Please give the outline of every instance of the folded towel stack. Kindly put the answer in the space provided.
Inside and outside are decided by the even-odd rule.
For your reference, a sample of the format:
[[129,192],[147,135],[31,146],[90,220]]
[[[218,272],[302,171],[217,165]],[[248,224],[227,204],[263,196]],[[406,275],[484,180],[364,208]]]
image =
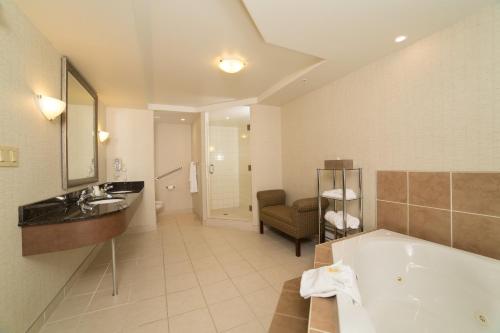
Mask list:
[[[344,199],[343,198],[343,190],[341,189],[331,189],[333,190],[328,190],[323,192],[322,195],[323,197],[328,198],[340,200]],[[347,188],[346,191],[346,200],[353,200],[358,198],[356,193],[351,189]]]
[[300,294],[303,298],[318,297],[330,297],[342,293],[352,298],[352,300],[360,304],[361,304],[361,296],[358,289],[356,275],[350,266],[344,265],[341,261],[332,265],[321,267],[317,269],[313,269],[306,271],[302,274],[300,290]]
[[[343,211],[336,212],[334,211],[327,211],[325,215],[325,219],[332,224],[338,229],[342,229],[344,228],[343,219]],[[360,220],[357,218],[349,214],[347,214],[347,219],[346,223],[348,229],[358,229],[360,225]]]

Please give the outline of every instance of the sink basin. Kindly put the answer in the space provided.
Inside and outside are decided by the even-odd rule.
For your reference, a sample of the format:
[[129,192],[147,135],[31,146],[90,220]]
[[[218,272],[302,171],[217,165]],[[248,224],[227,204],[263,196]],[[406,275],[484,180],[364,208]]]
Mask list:
[[108,193],[113,194],[117,194],[132,193],[132,191],[130,190],[120,190],[116,191],[108,191]]
[[124,201],[124,199],[120,198],[114,198],[110,199],[106,199],[93,201],[89,201],[88,204],[91,205],[96,205],[107,204],[116,203]]

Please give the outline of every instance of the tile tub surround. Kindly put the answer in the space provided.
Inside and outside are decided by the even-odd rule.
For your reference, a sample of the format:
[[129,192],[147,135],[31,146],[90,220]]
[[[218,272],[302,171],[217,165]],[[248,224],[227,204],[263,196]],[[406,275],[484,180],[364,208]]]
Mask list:
[[119,299],[113,299],[109,292],[111,284],[109,247],[104,247],[87,270],[68,292],[62,303],[56,309],[41,332],[45,333],[54,332],[167,332],[171,333],[210,332],[267,332],[277,305],[284,282],[300,275],[302,271],[313,267],[314,245],[311,241],[303,246],[303,258],[296,258],[292,252],[293,245],[276,233],[270,231],[263,235],[254,232],[222,227],[213,228],[205,226],[192,214],[160,216],[157,230],[140,233],[123,234],[117,240]]
[[500,172],[428,172],[406,171],[377,171],[377,228],[383,228],[493,258],[500,259],[500,203]]

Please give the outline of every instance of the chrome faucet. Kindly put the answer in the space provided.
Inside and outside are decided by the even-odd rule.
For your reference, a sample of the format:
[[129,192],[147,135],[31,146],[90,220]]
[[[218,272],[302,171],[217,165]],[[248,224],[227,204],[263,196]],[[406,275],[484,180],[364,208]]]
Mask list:
[[78,205],[80,206],[85,203],[85,201],[89,198],[93,196],[92,191],[93,190],[85,189],[80,193],[80,196],[77,202]]
[[109,190],[114,188],[115,187],[111,184],[107,183],[103,185],[103,191],[106,192]]

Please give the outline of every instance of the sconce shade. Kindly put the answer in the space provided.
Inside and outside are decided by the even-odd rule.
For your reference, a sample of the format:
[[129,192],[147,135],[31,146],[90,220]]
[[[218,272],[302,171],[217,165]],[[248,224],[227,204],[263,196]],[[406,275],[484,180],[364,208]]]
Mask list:
[[106,141],[109,137],[109,132],[100,130],[98,133],[99,141],[102,143]]
[[48,120],[53,120],[63,113],[66,107],[66,103],[58,99],[46,96],[40,95],[36,95],[36,100],[38,107],[40,110]]

